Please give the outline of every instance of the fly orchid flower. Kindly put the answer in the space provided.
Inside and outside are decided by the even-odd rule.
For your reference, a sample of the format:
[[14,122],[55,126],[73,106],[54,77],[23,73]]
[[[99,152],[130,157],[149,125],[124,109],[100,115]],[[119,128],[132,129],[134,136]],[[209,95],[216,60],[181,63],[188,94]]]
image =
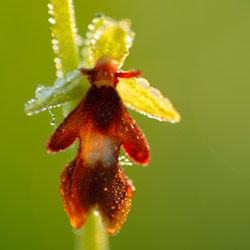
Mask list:
[[[86,222],[89,212],[95,208],[99,210],[108,233],[114,235],[118,232],[125,221],[130,210],[134,188],[131,182],[125,174],[118,160],[121,145],[129,157],[135,162],[142,165],[147,165],[150,159],[150,151],[145,137],[127,111],[123,104],[139,112],[162,121],[176,122],[180,121],[180,116],[168,99],[163,97],[159,90],[152,88],[145,79],[139,77],[141,73],[138,69],[125,72],[121,70],[124,61],[133,42],[134,34],[130,29],[130,24],[126,19],[118,22],[103,16],[98,16],[90,23],[83,52],[84,58],[80,69],[68,73],[66,77],[56,80],[54,87],[39,87],[36,98],[31,100],[26,106],[26,113],[32,114],[53,106],[59,105],[77,98],[82,99],[76,108],[70,113],[59,127],[54,131],[47,144],[47,151],[53,153],[64,150],[68,147],[78,138],[80,143],[76,158],[64,169],[61,178],[60,191],[65,204],[65,209],[74,228],[78,229]],[[91,85],[86,94],[87,81]]]
[[120,77],[127,78],[136,76],[140,73],[136,71],[130,72],[117,72],[117,64],[114,59],[107,57],[102,57],[97,61],[96,66],[92,69],[81,69],[82,73],[88,75],[89,81],[92,85],[85,97],[74,111],[70,113],[64,121],[54,132],[48,142],[47,147],[47,151],[53,153],[64,150],[69,146],[79,137],[80,143],[76,158],[66,167],[62,174],[60,190],[65,204],[65,209],[69,217],[74,228],[79,229],[85,222],[89,213],[93,208],[97,207],[101,214],[107,230],[110,234],[116,234],[125,220],[130,209],[134,189],[129,179],[127,178],[118,162],[120,147],[122,145],[125,151],[131,159],[140,164],[146,165],[149,161],[150,156],[149,152],[149,148],[144,135],[130,116],[124,106],[115,88],[118,82]]

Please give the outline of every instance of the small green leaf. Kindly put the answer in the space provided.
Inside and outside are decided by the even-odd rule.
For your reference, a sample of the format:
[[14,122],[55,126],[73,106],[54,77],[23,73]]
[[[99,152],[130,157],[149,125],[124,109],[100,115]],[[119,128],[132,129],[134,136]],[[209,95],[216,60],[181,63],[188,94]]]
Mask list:
[[123,101],[128,107],[148,116],[162,121],[168,121],[172,123],[179,122],[181,118],[180,114],[176,111],[169,99],[163,97],[160,91],[150,86],[147,80],[143,78],[131,78],[129,79],[120,79],[120,80],[117,86],[118,91]]
[[87,80],[86,76],[82,75],[80,71],[75,70],[68,73],[65,78],[60,78],[56,80],[54,86],[50,87],[41,86],[41,85],[37,87],[36,93],[36,97],[28,102],[25,106],[25,111],[28,115],[32,115],[40,112],[52,107],[58,106],[70,101],[74,100],[85,95],[87,91],[89,84]]
[[135,34],[130,28],[131,24],[129,20],[125,19],[118,22],[110,18],[104,16],[100,16],[102,17],[95,18],[89,26],[89,30],[90,30],[87,34],[87,38],[89,39],[88,46],[88,67],[94,67],[98,59],[102,58],[103,56],[107,56],[111,57],[117,61],[119,69],[122,66],[125,59],[129,53],[129,49],[132,45]]

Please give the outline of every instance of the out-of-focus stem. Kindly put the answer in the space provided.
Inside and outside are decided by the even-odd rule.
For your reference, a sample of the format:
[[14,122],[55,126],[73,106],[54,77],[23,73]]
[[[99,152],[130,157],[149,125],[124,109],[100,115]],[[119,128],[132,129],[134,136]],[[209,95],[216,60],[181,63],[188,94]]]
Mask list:
[[77,232],[75,236],[76,240],[75,250],[83,250],[81,249],[88,250],[109,250],[108,237],[108,236],[101,222],[101,219],[99,215],[96,216],[93,212],[89,216],[88,220],[83,229],[79,232]]

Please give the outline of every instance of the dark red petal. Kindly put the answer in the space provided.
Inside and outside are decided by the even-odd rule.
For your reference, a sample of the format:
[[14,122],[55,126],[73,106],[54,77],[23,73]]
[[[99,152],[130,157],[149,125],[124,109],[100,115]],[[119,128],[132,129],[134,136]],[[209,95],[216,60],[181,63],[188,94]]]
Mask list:
[[124,136],[123,143],[122,145],[125,151],[131,159],[138,163],[143,165],[147,165],[149,163],[150,159],[150,149],[148,145],[147,141],[144,135],[133,119],[129,116],[128,112],[127,112],[124,107],[124,118],[122,119],[125,119],[126,123],[124,131]]
[[88,215],[89,211],[93,208],[93,201],[91,205],[88,199],[85,200],[84,204],[82,204],[82,196],[88,192],[88,188],[85,190],[82,189],[81,186],[82,179],[75,174],[84,168],[83,167],[79,158],[78,155],[63,171],[61,175],[60,191],[64,202],[64,208],[70,219],[72,226],[77,229],[80,229],[82,225],[86,222]]
[[71,112],[68,116],[59,126],[53,133],[49,139],[47,143],[47,152],[53,153],[64,150],[68,147],[76,140],[78,136],[78,132],[81,125],[82,119],[82,111],[83,101],[75,110]]
[[111,235],[115,235],[120,229],[122,225],[125,221],[130,210],[132,197],[134,193],[134,188],[124,173],[122,168],[116,162],[115,166],[108,167],[104,167],[101,162],[94,166],[86,165],[83,162],[80,158],[80,153],[64,170],[61,176],[60,192],[65,203],[65,209],[70,219],[71,223],[74,228],[79,229],[86,221],[90,210],[96,207],[99,209],[104,223],[107,230]]
[[121,72],[117,72],[117,77],[120,78],[127,78],[138,77],[143,73],[139,70],[132,70],[134,71]]
[[129,179],[128,179],[123,170],[119,165],[112,168],[114,169],[106,170],[114,173],[110,175],[110,179],[108,178],[103,188],[100,190],[97,202],[97,205],[101,214],[104,224],[109,234],[114,235],[118,233],[123,223],[125,222],[131,207],[131,200],[133,196],[135,190]]

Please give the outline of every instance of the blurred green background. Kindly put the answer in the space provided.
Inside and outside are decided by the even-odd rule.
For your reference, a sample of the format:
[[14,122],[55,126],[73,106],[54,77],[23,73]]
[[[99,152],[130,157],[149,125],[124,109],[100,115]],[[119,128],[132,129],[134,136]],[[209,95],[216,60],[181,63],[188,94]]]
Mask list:
[[[171,99],[177,109],[182,115],[182,123],[174,125],[159,122],[132,112],[131,113],[146,135],[152,150],[152,161],[146,169],[140,166],[125,167],[125,171],[134,182],[137,189],[130,214],[120,233],[110,239],[112,250],[153,250],[157,249],[184,250],[250,250],[250,244],[250,113],[249,91],[250,70],[250,0],[163,0],[91,1],[75,0],[76,16],[80,34],[84,36],[89,22],[98,11],[117,19],[127,17],[133,21],[133,29],[137,34],[134,45],[123,69],[135,68],[142,69],[145,76],[153,86],[158,88]],[[59,192],[59,176],[66,163],[72,159],[69,153],[47,154],[45,150],[46,141],[54,128],[50,125],[51,117],[47,111],[31,117],[25,116],[24,105],[33,95],[37,84],[52,84],[55,79],[55,72],[47,10],[47,0],[36,1],[32,0],[20,1],[2,1],[0,10],[1,28],[1,121],[0,242],[0,250],[29,249],[65,250],[73,249],[73,235]],[[55,110],[57,125],[62,120],[61,109]]]

